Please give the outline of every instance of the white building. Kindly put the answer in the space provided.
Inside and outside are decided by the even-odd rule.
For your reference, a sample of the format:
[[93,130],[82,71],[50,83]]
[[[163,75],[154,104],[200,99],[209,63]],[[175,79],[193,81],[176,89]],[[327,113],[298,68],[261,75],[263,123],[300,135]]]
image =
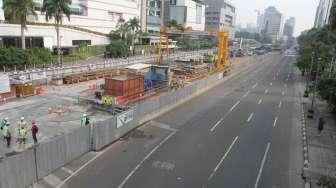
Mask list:
[[282,38],[283,24],[283,17],[281,13],[274,7],[271,6],[271,7],[266,8],[264,13],[263,15],[262,22],[261,33],[268,35],[272,40],[274,42]]
[[205,5],[202,0],[170,0],[169,3],[169,19],[172,20],[176,20],[178,24],[182,24],[185,27],[190,27],[193,29],[191,30],[204,31],[205,29]]
[[234,5],[225,0],[205,0],[206,7],[205,12],[206,17],[205,20],[205,30],[214,32],[219,31],[227,31],[229,34],[230,38],[234,38],[235,33],[236,17],[236,9]]
[[[86,42],[91,45],[109,44],[109,40],[106,34],[110,33],[110,31],[115,29],[119,19],[122,18],[127,21],[132,18],[136,17],[140,19],[141,0],[73,0],[71,6],[72,15],[70,17],[70,21],[64,17],[63,22],[64,27],[62,27],[60,31],[61,39],[61,46],[72,46],[82,42]],[[46,23],[44,14],[40,12],[43,0],[34,0],[36,4],[37,16],[29,16],[28,20],[35,23],[35,25],[29,25],[26,32],[28,48],[31,41],[38,39],[43,41],[43,46],[49,48],[55,47],[57,44],[55,27],[51,25],[42,25]],[[4,41],[9,40],[14,40],[19,43],[21,41],[16,39],[20,36],[20,30],[18,25],[10,24],[2,24],[0,26],[0,36]],[[54,20],[51,20],[47,23],[54,24]]]
[[314,27],[319,28],[325,26],[329,21],[330,11],[333,1],[334,0],[320,0],[319,4],[317,8],[316,13]]

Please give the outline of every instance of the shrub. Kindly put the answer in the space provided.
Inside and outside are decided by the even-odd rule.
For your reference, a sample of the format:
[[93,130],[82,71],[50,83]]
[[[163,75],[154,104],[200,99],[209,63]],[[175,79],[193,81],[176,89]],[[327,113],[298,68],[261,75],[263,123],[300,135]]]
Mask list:
[[52,61],[53,58],[50,50],[45,48],[31,48],[26,50],[27,60],[27,64],[30,65],[36,64],[37,65],[49,64],[53,62]]
[[121,41],[112,41],[110,45],[106,46],[106,52],[110,54],[113,57],[120,57],[127,56],[129,51],[129,47],[125,42]]
[[5,66],[12,67],[16,66],[19,68],[24,66],[27,62],[27,55],[25,52],[25,50],[18,48],[0,48],[0,66]]

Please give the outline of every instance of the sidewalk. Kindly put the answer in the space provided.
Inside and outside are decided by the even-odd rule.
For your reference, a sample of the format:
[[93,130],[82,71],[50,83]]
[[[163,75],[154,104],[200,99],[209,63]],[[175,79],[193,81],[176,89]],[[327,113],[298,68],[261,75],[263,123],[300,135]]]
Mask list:
[[[336,114],[328,111],[328,106],[326,102],[318,99],[316,101],[314,118],[310,119],[306,117],[307,134],[308,152],[308,156],[309,162],[308,169],[306,169],[304,173],[311,182],[311,188],[318,188],[317,182],[321,176],[327,176],[336,178]],[[317,126],[319,117],[323,117],[326,122],[323,132],[319,137]],[[303,100],[305,112],[310,108],[310,104],[311,102],[310,98],[304,98]]]

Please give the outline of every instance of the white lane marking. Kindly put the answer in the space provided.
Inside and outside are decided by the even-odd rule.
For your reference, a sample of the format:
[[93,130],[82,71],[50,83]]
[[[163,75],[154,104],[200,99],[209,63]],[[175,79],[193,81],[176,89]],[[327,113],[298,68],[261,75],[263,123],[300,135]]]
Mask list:
[[275,127],[277,123],[278,117],[275,117],[273,124],[273,127]]
[[73,174],[75,172],[70,169],[66,167],[61,167],[62,170],[70,174]]
[[210,131],[213,132],[213,131],[224,119],[225,118],[221,118],[211,129]]
[[265,92],[266,95],[268,93],[268,89],[266,89]]
[[83,169],[95,160],[102,155],[107,151],[110,150],[108,149],[114,145],[111,145],[104,150],[100,152],[91,159],[88,161],[83,165],[75,171],[73,172],[75,173],[73,173],[65,179],[59,184],[55,187],[57,188],[60,188],[61,187],[69,180],[74,176],[77,174]]
[[254,115],[254,113],[251,113],[247,120],[247,122],[250,122]]
[[282,101],[280,101],[278,106],[280,109],[282,105]]
[[258,83],[257,83],[253,85],[252,89],[255,89],[258,85]]
[[243,98],[247,97],[250,92],[250,90],[248,91],[244,94],[242,98]]
[[52,174],[49,174],[49,175],[43,178],[43,180],[53,187],[54,187],[61,183],[62,181],[56,176]]
[[209,182],[213,177],[216,172],[227,156],[238,139],[240,137],[236,136],[235,138],[228,149],[219,162],[212,172],[208,179]]
[[263,100],[261,97],[258,102],[258,104],[261,104]]
[[150,153],[148,153],[142,161],[128,174],[118,187],[118,188],[122,188],[133,174],[137,171],[146,160],[162,145],[171,137],[177,132],[173,132],[170,134],[163,140],[154,148],[152,149]]
[[270,86],[274,85],[272,84],[274,83],[270,82]]
[[239,105],[241,101],[237,101],[231,108],[230,111],[231,112]]
[[285,92],[283,90],[282,93],[283,97],[285,94]]
[[257,188],[259,183],[259,182],[263,169],[266,159],[267,156],[269,151],[270,145],[270,143],[268,142],[266,150],[264,154],[260,168],[258,174],[255,184],[254,188]]

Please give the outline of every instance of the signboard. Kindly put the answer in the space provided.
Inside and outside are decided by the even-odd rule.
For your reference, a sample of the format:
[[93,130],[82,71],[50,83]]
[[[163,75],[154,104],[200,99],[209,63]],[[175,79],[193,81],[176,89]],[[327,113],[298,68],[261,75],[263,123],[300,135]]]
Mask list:
[[133,120],[134,111],[132,108],[131,110],[124,112],[124,113],[117,116],[117,128],[119,128]]
[[0,93],[6,93],[10,92],[10,83],[9,76],[6,74],[0,74]]

